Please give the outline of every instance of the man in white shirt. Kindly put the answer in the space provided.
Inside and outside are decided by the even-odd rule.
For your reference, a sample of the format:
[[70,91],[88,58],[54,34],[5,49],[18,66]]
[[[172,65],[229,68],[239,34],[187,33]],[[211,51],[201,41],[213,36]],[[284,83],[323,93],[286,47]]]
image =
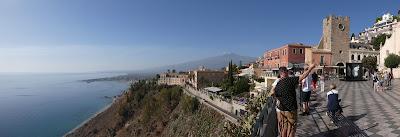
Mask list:
[[[302,92],[300,93],[301,95],[301,99],[303,106],[303,114],[301,115],[308,115],[310,114],[309,109],[309,105],[311,93],[312,89],[313,91],[312,84],[312,80],[313,80],[311,75],[309,75],[303,80],[302,81]],[[305,67],[305,71],[309,70],[308,69],[308,67]]]

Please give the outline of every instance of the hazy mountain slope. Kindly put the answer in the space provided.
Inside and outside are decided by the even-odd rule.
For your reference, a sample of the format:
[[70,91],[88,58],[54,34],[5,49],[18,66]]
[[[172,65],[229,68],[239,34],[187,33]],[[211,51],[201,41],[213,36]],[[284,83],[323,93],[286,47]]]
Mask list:
[[203,66],[210,69],[220,69],[228,65],[229,61],[233,60],[233,63],[238,64],[239,64],[241,60],[243,65],[244,64],[255,61],[257,59],[253,57],[243,56],[231,53],[232,54],[226,54],[219,56],[211,57],[199,60],[178,64],[165,66],[149,69],[143,70],[139,72],[162,72],[167,70],[168,69],[174,69],[178,71],[184,71],[191,70],[199,68],[199,66]]

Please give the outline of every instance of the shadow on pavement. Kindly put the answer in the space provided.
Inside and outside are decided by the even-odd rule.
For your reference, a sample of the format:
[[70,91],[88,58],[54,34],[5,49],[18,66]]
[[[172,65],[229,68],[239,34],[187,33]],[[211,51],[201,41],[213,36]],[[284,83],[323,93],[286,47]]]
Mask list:
[[360,114],[362,115],[348,116],[347,119],[354,122],[357,121],[362,118],[366,116],[368,114]]

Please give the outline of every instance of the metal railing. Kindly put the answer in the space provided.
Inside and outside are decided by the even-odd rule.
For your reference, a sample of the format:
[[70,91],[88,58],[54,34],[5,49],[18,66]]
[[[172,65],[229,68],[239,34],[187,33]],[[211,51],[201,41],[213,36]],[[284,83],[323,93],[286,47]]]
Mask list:
[[266,102],[265,104],[256,118],[255,125],[254,123],[253,128],[251,136],[254,137],[275,137],[278,135],[277,120],[275,105],[275,99],[272,97],[268,97]]

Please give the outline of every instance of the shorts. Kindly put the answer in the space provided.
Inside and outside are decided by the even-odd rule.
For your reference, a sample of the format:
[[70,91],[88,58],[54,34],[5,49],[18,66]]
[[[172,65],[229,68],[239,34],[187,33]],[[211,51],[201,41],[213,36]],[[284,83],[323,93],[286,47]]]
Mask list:
[[310,101],[311,91],[307,91],[309,92],[301,92],[301,101],[304,102],[309,102]]

